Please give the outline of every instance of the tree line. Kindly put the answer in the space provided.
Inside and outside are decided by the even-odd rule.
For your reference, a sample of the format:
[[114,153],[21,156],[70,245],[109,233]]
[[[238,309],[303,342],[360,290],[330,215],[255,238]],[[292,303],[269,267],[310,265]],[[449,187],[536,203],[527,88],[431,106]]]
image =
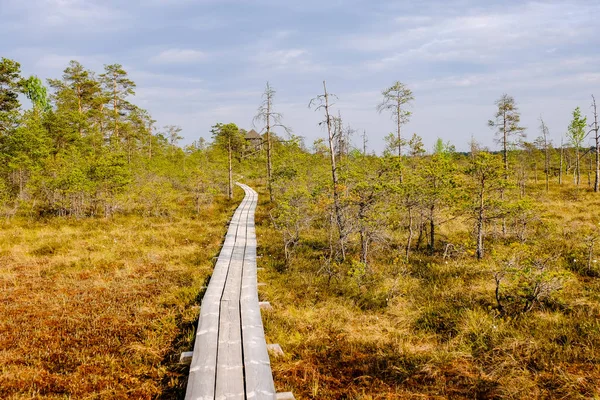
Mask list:
[[[273,150],[269,152],[266,170],[267,185],[274,200],[273,223],[282,231],[286,260],[300,240],[301,232],[317,223],[329,231],[329,261],[344,263],[350,254],[367,268],[371,244],[392,237],[404,237],[403,252],[408,261],[412,250],[426,249],[429,254],[447,251],[457,246],[439,237],[440,227],[459,219],[472,227],[473,255],[480,259],[484,257],[486,237],[497,234],[525,241],[539,223],[536,204],[531,194],[537,194],[544,175],[544,189],[549,192],[552,180],[562,186],[565,175],[570,174],[577,191],[582,185],[583,165],[587,163],[588,186],[598,193],[600,154],[598,123],[595,99],[592,95],[592,123],[588,124],[579,107],[572,111],[572,119],[563,136],[568,140],[557,147],[553,146],[547,124],[540,116],[539,135],[531,142],[526,141],[525,129],[520,122],[520,113],[514,98],[504,93],[495,103],[497,111],[488,123],[500,146],[499,152],[484,148],[473,138],[468,153],[458,153],[453,145],[439,138],[431,152],[426,150],[421,137],[414,133],[409,139],[401,132],[411,116],[410,106],[414,99],[413,92],[400,81],[382,91],[382,101],[375,106],[379,113],[389,113],[395,124],[395,131],[386,136],[386,149],[382,157],[367,153],[364,133],[362,150],[351,145],[351,135],[356,131],[344,122],[340,110],[334,110],[336,96],[327,90],[327,84],[323,81],[323,92],[310,101],[309,107],[323,114],[322,125],[326,133],[326,138],[315,141],[312,153],[296,143],[278,146],[275,167],[271,161]],[[268,83],[264,96],[269,100],[269,110],[273,110],[273,89]],[[590,137],[596,142],[593,147],[584,147],[583,142]],[[264,105],[260,106],[258,116],[264,115]],[[270,128],[266,123],[262,129],[269,134]],[[283,116],[277,114],[279,125]]]
[[[110,216],[116,213],[138,213],[146,215],[167,215],[172,213],[182,204],[187,204],[190,210],[197,209],[220,191],[220,169],[201,167],[209,161],[217,165],[224,161],[221,151],[199,152],[207,147],[203,138],[182,149],[178,144],[181,138],[181,128],[171,125],[159,128],[149,112],[134,104],[136,85],[120,64],[106,65],[101,73],[95,73],[76,61],[71,61],[59,79],[48,79],[47,85],[36,76],[22,77],[19,62],[2,57],[0,64],[0,214],[8,218],[16,215],[89,217],[94,216]],[[32,107],[25,109],[20,103],[24,97],[30,101]]]
[[[100,75],[71,60],[60,79],[48,79],[47,86],[36,77],[21,77],[19,63],[2,57],[0,68],[0,205],[3,215],[109,216],[121,211],[150,215],[168,215],[181,205],[196,211],[217,194],[225,192],[232,199],[235,174],[264,181],[270,197],[273,223],[281,232],[287,260],[304,231],[315,224],[328,230],[328,263],[341,263],[355,258],[367,269],[373,244],[396,243],[407,260],[413,251],[446,252],[461,245],[445,239],[441,228],[460,219],[473,228],[469,231],[476,258],[484,257],[488,235],[512,236],[524,240],[536,224],[535,207],[529,192],[536,192],[541,181],[547,192],[553,183],[562,184],[569,173],[576,188],[583,186],[582,174],[587,170],[589,187],[599,191],[600,149],[596,100],[592,97],[592,120],[590,124],[578,106],[565,133],[566,142],[554,147],[547,124],[540,118],[539,136],[528,143],[515,99],[504,93],[496,103],[497,111],[488,123],[500,144],[500,153],[488,150],[472,140],[468,153],[458,153],[453,145],[438,139],[433,149],[427,152],[419,135],[407,136],[402,130],[410,118],[414,95],[405,83],[395,82],[382,92],[381,102],[373,107],[380,113],[389,113],[396,129],[385,138],[387,148],[382,156],[367,153],[365,131],[361,148],[352,145],[352,136],[356,133],[335,107],[336,96],[324,88],[308,105],[324,116],[320,124],[327,136],[314,142],[311,150],[283,122],[283,115],[276,110],[276,91],[268,82],[253,122],[261,134],[262,142],[258,149],[248,145],[243,130],[233,123],[215,123],[210,144],[201,139],[182,149],[179,145],[181,129],[175,125],[158,129],[149,113],[133,103],[136,86],[121,65],[107,65]],[[26,96],[33,106],[23,110],[19,96]],[[596,146],[586,148],[583,144],[591,136]]]

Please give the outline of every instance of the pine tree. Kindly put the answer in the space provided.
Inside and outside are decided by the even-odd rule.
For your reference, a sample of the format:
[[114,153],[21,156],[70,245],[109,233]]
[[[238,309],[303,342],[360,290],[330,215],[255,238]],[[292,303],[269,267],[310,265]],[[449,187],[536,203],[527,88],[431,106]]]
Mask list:
[[127,77],[127,73],[120,64],[113,64],[111,65],[105,65],[105,72],[100,76],[104,91],[104,95],[110,99],[109,105],[112,109],[110,116],[112,119],[113,132],[111,136],[114,144],[120,140],[119,130],[122,118],[132,108],[127,99],[130,96],[135,94],[134,90],[136,86],[134,82]]
[[514,144],[513,138],[519,139],[524,137],[525,128],[520,126],[520,114],[514,98],[504,93],[495,103],[498,108],[494,120],[489,120],[488,125],[493,128],[498,129],[496,133],[499,138],[499,141],[502,147],[502,151],[504,168],[504,177],[508,181],[509,162],[508,157],[508,152]]
[[239,153],[242,149],[244,140],[237,125],[233,123],[224,124],[218,123],[213,126],[211,132],[217,146],[227,151],[228,163],[228,198],[233,200],[233,162],[232,162],[234,153]]
[[377,110],[380,114],[385,111],[390,111],[392,118],[396,123],[396,136],[394,145],[397,149],[399,158],[402,155],[402,148],[404,141],[401,134],[401,129],[402,125],[408,122],[410,118],[411,112],[405,109],[414,99],[412,91],[404,84],[398,81],[396,81],[392,86],[382,91],[383,101],[377,105]]
[[18,97],[20,90],[20,63],[3,57],[0,60],[0,137],[8,135],[11,131],[15,129],[18,122],[20,103]]

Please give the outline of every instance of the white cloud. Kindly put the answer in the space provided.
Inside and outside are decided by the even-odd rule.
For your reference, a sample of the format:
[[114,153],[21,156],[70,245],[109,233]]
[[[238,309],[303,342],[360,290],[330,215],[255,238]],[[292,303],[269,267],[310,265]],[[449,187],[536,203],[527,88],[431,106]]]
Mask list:
[[107,31],[125,28],[128,17],[117,8],[106,2],[91,0],[31,0],[27,1],[13,0],[2,0],[3,13],[17,17],[13,20],[3,21],[3,25],[10,30],[22,30],[24,25],[29,27],[29,31],[35,31],[40,28],[44,29],[44,35],[51,31],[61,31],[68,30],[76,34],[80,34],[84,32],[92,32]]
[[254,58],[255,61],[266,66],[282,67],[287,65],[293,62],[298,62],[302,61],[305,55],[307,55],[307,51],[303,49],[281,49],[283,50],[263,51],[258,54]]
[[[186,136],[208,135],[212,123],[233,121],[247,128],[256,112],[264,82],[269,80],[278,91],[276,105],[296,133],[307,137],[307,144],[324,134],[318,124],[322,115],[306,108],[309,99],[321,91],[321,80],[326,79],[330,90],[341,97],[335,106],[349,124],[370,134],[369,147],[381,149],[383,135],[394,127],[388,116],[376,114],[375,106],[380,100],[380,90],[399,78],[415,92],[413,118],[405,130],[423,135],[428,146],[438,136],[464,147],[472,132],[488,145],[493,138],[485,123],[494,113],[494,100],[505,91],[515,97],[523,113],[523,121],[534,137],[539,114],[543,112],[556,136],[563,132],[574,106],[587,106],[590,93],[600,93],[597,25],[593,19],[600,11],[598,0],[537,0],[529,1],[431,0],[411,4],[397,1],[335,0],[325,3],[312,0],[292,4],[278,0],[152,0],[132,2],[113,0],[1,0],[0,42],[8,56],[22,62],[24,73],[57,78],[72,58],[100,73],[103,64],[122,63],[138,86],[135,102],[148,109],[161,124],[183,125]],[[237,7],[223,7],[224,1]]]
[[47,70],[65,69],[69,65],[70,60],[76,60],[80,62],[85,66],[85,62],[84,57],[73,55],[46,54],[45,54],[40,57],[35,64],[35,69],[49,69]]
[[246,71],[249,80],[258,78],[267,80],[283,76],[289,77],[293,75],[297,79],[301,76],[305,77],[316,74],[331,73],[338,68],[335,66],[328,66],[315,62],[309,51],[305,49],[293,48],[287,49],[263,50],[250,57],[251,63]]
[[207,54],[201,51],[196,50],[192,49],[186,49],[174,48],[172,49],[167,49],[152,57],[151,56],[150,62],[158,64],[187,64],[200,62],[204,61],[208,58]]
[[492,63],[502,59],[509,52],[540,48],[556,50],[557,46],[578,42],[594,32],[591,16],[594,10],[600,11],[600,6],[589,8],[575,6],[567,2],[553,3],[529,2],[497,10],[476,11],[471,14],[427,17],[415,16],[405,16],[396,18],[395,23],[378,28],[379,32],[352,36],[344,42],[348,49],[364,53],[378,53],[382,55],[368,64],[372,69],[379,70],[388,69],[401,64],[408,64],[420,61],[451,61]]
[[177,86],[186,85],[184,86],[196,85],[204,82],[204,80],[195,76],[188,76],[178,73],[176,74],[160,73],[134,68],[127,70],[134,81],[138,82],[148,83],[148,87],[159,84],[165,86]]

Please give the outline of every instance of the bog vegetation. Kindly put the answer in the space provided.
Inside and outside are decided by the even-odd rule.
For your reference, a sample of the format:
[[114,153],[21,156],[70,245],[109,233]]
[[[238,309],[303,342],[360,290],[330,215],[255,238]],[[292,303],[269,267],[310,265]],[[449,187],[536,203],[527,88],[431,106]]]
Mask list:
[[[398,81],[382,92],[381,103],[372,107],[394,123],[383,156],[368,152],[366,132],[358,148],[351,144],[360,137],[343,118],[325,84],[309,105],[322,116],[323,138],[308,146],[288,128],[277,110],[276,91],[268,84],[262,100],[257,99],[256,129],[263,133],[261,142],[248,141],[236,124],[215,121],[212,142],[179,147],[180,129],[173,125],[158,130],[149,114],[133,104],[135,85],[120,65],[110,65],[99,75],[72,61],[61,79],[48,81],[49,93],[39,78],[21,78],[18,63],[3,58],[0,66],[0,206],[3,221],[0,244],[2,297],[0,319],[2,368],[0,394],[7,398],[34,397],[174,398],[185,384],[185,368],[176,365],[177,352],[190,349],[202,286],[210,273],[211,259],[217,252],[227,217],[241,195],[232,188],[239,176],[262,192],[257,218],[261,279],[269,284],[260,291],[275,307],[263,316],[268,341],[281,344],[287,355],[272,362],[277,389],[293,391],[298,398],[330,399],[421,398],[592,398],[599,395],[600,294],[599,134],[596,106],[573,109],[569,127],[551,127],[565,133],[559,146],[550,141],[550,129],[541,118],[539,127],[522,127],[516,100],[506,93],[498,98],[495,114],[480,117],[498,141],[498,149],[486,149],[472,139],[468,152],[458,152],[452,144],[439,139],[433,149],[426,149],[418,134],[407,135],[404,128],[417,101],[407,85]],[[25,95],[33,105],[24,112],[17,95]]]

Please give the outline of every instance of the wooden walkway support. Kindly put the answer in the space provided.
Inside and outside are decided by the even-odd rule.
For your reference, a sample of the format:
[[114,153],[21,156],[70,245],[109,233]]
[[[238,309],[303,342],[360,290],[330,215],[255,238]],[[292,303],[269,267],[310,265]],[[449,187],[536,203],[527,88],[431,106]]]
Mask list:
[[237,183],[245,192],[244,199],[233,215],[224,243],[202,302],[186,393],[186,400],[246,399],[275,400],[276,396],[262,322],[257,287],[256,242],[254,214],[257,203],[257,193],[246,185]]

